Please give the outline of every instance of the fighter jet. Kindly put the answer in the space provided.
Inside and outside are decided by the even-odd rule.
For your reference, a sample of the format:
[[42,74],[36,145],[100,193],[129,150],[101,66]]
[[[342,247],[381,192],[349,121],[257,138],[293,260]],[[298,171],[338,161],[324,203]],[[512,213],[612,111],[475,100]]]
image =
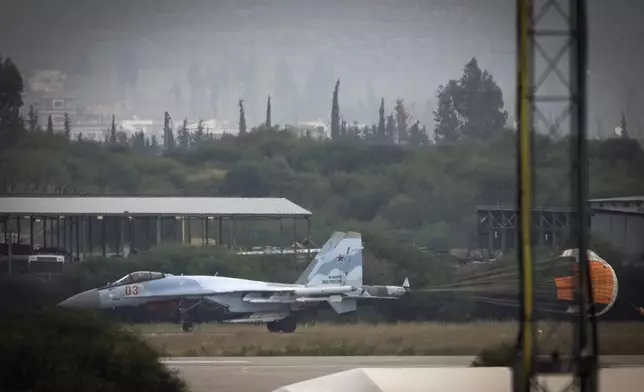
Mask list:
[[[299,312],[327,302],[338,315],[355,311],[359,300],[380,299],[395,299],[405,296],[410,290],[409,280],[405,279],[403,286],[373,286],[363,285],[363,246],[361,234],[354,232],[334,232],[295,283],[289,284],[258,281],[219,276],[206,276],[174,275],[166,273],[145,271],[133,272],[114,282],[73,296],[60,303],[60,307],[92,309],[106,309],[129,306],[137,306],[152,302],[177,302],[182,329],[187,332],[192,331],[194,325],[189,319],[189,311],[203,304],[223,306],[227,310],[224,322],[233,323],[265,323],[269,332],[280,332],[289,333],[295,331],[297,325],[295,315]],[[186,301],[197,301],[186,309],[181,305]]]

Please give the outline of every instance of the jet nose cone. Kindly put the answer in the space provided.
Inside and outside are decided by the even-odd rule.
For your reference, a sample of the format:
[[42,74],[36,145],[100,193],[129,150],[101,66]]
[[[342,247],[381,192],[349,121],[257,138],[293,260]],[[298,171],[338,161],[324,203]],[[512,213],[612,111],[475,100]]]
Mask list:
[[100,307],[100,299],[98,291],[99,290],[93,289],[78,294],[71,297],[65,300],[58,304],[58,306],[67,308],[84,309],[94,309]]

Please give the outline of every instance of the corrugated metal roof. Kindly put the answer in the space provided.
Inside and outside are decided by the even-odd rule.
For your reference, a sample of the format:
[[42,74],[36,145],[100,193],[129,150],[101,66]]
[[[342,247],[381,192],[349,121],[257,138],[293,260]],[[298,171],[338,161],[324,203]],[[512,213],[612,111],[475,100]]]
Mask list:
[[633,215],[644,216],[644,209],[628,209],[608,208],[590,208],[593,213],[615,214],[622,215],[624,214],[629,215]]
[[628,197],[624,197],[606,198],[594,199],[590,199],[589,202],[636,202],[640,201],[644,202],[644,196],[632,196]]
[[0,214],[19,215],[128,215],[177,216],[181,215],[224,216],[280,216],[303,217],[313,215],[309,211],[284,198],[228,198],[206,197],[135,197],[115,196],[111,197],[99,196],[34,196],[20,197],[6,196],[0,198]]

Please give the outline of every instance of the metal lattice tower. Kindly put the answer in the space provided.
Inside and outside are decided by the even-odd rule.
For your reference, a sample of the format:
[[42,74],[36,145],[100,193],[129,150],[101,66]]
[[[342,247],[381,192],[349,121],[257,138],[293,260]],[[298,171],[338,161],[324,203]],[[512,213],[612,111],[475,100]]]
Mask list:
[[[537,383],[535,376],[538,372],[535,363],[537,350],[535,334],[533,246],[531,212],[533,205],[533,150],[532,141],[534,132],[545,132],[553,136],[570,136],[572,165],[571,198],[575,212],[573,232],[577,249],[588,249],[588,208],[587,204],[588,182],[586,90],[587,66],[587,17],[585,0],[517,0],[517,109],[519,129],[518,136],[518,195],[519,214],[517,247],[520,265],[520,329],[517,348],[519,354],[514,369],[514,390],[526,392],[537,389],[544,390]],[[579,255],[579,278],[576,285],[577,304],[580,310],[575,325],[575,344],[573,348],[574,380],[570,387],[585,392],[595,392],[597,388],[597,348],[596,327],[592,309],[592,294],[587,253],[582,251]]]

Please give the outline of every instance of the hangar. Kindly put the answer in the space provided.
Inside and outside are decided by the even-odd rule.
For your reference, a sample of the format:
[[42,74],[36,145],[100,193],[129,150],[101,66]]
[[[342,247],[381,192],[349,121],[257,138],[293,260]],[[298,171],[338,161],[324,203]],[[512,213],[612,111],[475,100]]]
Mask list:
[[[114,256],[126,256],[132,250],[146,250],[163,243],[174,242],[195,245],[195,238],[198,244],[204,245],[236,247],[238,227],[246,222],[275,222],[280,225],[271,230],[280,239],[296,242],[298,237],[297,222],[303,220],[306,227],[306,238],[310,238],[310,222],[311,212],[284,198],[230,198],[208,197],[124,196],[59,195],[53,196],[12,196],[0,196],[0,227],[2,231],[3,253],[7,253],[7,244],[11,242],[32,252],[37,249],[54,247],[64,249],[77,260],[93,255]],[[285,227],[292,232],[292,236],[286,233]],[[285,247],[282,241],[279,247]]]
[[[607,242],[617,250],[631,257],[638,258],[644,257],[644,196],[634,196],[588,200],[590,212],[590,228],[593,235]],[[477,206],[478,224],[478,247],[492,251],[515,249],[517,230],[517,208],[510,206]],[[542,208],[533,208],[534,239],[536,246],[542,246],[560,249],[565,246],[573,219],[573,210],[569,208]]]
[[598,199],[593,199],[589,200],[591,211],[591,223],[592,233],[611,244],[611,246],[623,253],[635,258],[644,259],[644,196],[636,196],[632,197],[625,197]]

